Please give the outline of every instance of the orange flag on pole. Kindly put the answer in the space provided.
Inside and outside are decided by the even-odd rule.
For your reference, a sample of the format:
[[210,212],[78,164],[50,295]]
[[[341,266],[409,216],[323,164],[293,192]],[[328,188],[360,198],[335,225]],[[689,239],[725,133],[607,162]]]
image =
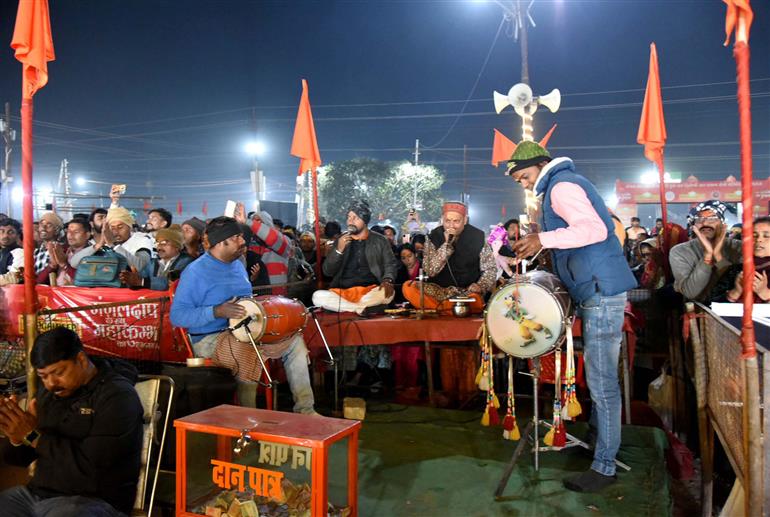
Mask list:
[[492,158],[491,162],[493,166],[497,167],[500,162],[507,162],[511,157],[516,148],[516,144],[496,129],[494,129],[494,137],[492,154]]
[[547,145],[551,137],[557,126],[555,123],[552,127],[541,140],[540,139],[539,145],[544,148],[547,148]]
[[663,174],[663,151],[667,137],[663,109],[656,46],[652,43],[650,52],[649,73],[637,140],[638,143],[644,145],[644,156],[658,165],[661,178]]
[[726,39],[724,43],[725,47],[729,44],[731,35],[735,31],[736,42],[741,41],[748,43],[750,29],[753,19],[753,13],[748,0],[723,0],[727,5],[727,10],[725,24]]
[[290,154],[300,158],[299,176],[309,170],[315,170],[322,163],[317,143],[309,97],[307,81],[303,78],[302,83],[303,90],[297,116],[291,149]]
[[48,0],[19,0],[16,22],[11,46],[15,51],[15,58],[23,64],[23,82],[22,97],[30,100],[37,90],[45,86],[48,81],[47,62],[55,59],[49,13]]

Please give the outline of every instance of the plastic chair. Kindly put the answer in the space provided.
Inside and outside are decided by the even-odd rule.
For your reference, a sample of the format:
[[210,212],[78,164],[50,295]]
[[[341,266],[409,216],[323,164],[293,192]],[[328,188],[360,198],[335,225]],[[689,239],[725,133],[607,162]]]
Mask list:
[[[171,377],[160,375],[140,375],[135,388],[139,396],[144,410],[143,417],[143,442],[140,472],[133,514],[151,516],[160,468],[162,451],[165,444],[166,433],[172,405],[175,384]],[[162,383],[168,383],[168,397],[163,411],[162,412],[159,397]],[[158,439],[158,425],[163,419],[159,440]],[[155,455],[155,465],[153,470],[150,464]],[[153,478],[150,484],[150,472],[154,470]],[[149,485],[149,498],[147,497]],[[154,447],[157,443],[158,447]]]

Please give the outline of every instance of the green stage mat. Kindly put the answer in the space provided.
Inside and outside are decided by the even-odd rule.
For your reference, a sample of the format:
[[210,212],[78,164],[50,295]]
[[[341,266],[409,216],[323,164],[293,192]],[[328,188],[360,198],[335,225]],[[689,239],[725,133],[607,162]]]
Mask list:
[[[540,453],[540,472],[534,471],[532,454],[522,454],[510,479],[502,502],[494,502],[493,493],[518,442],[502,440],[502,427],[489,428],[479,425],[481,413],[394,405],[369,406],[360,438],[359,473],[359,507],[361,516],[551,516],[613,515],[638,517],[670,515],[672,506],[665,460],[666,436],[661,430],[646,427],[624,426],[619,459],[631,466],[632,472],[619,471],[618,482],[600,494],[579,494],[564,489],[561,482],[564,477],[588,468],[591,462],[590,455],[578,449]],[[586,423],[568,424],[568,432],[581,436],[586,431]],[[518,423],[522,432],[527,422],[522,418]]]

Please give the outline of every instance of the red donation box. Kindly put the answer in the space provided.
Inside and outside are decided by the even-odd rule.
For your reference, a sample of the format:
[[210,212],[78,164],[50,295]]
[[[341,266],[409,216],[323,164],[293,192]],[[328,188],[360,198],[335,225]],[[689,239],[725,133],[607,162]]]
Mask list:
[[359,422],[325,417],[255,409],[229,405],[223,405],[175,420],[177,437],[176,516],[234,516],[247,517],[304,515],[316,517],[327,516],[344,517],[357,515],[357,465]]

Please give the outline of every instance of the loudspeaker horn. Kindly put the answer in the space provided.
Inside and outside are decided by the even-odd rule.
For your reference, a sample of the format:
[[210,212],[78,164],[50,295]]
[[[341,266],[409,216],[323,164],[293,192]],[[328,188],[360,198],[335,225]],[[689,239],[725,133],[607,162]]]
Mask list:
[[559,89],[553,89],[550,93],[544,96],[538,97],[538,103],[547,107],[553,113],[557,112],[560,106],[561,98]]
[[511,88],[508,93],[508,98],[511,105],[515,108],[523,108],[529,105],[532,100],[532,90],[526,83],[518,83]]
[[494,90],[494,104],[497,114],[500,114],[502,110],[506,108],[510,103],[508,97]]

